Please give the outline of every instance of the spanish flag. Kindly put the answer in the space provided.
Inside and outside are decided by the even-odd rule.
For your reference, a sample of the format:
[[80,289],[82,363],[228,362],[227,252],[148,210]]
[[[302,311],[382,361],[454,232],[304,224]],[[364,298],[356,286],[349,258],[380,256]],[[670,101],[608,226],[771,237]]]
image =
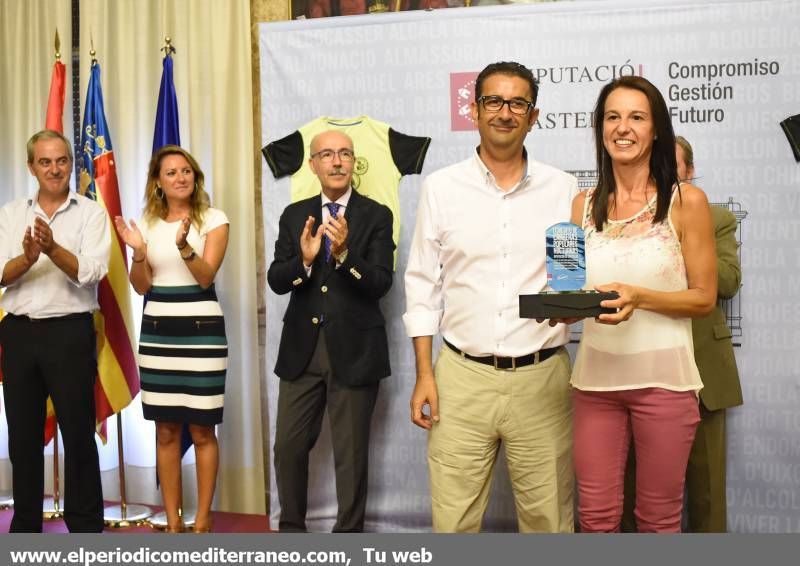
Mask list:
[[[58,59],[60,56],[58,52],[59,41],[57,31],[56,33],[56,60],[53,67],[51,78],[51,82],[45,120],[45,128],[56,131],[63,134],[63,112],[65,96],[66,70],[65,65]],[[51,398],[48,396],[47,404],[46,418],[44,436],[44,444],[47,445],[54,437],[57,424],[54,408]]]
[[134,331],[131,313],[128,276],[128,264],[126,248],[113,227],[113,217],[122,215],[112,142],[105,117],[100,78],[100,65],[93,59],[91,66],[82,127],[81,150],[83,154],[83,168],[81,172],[81,191],[85,196],[94,199],[106,209],[111,219],[110,224],[112,242],[108,273],[98,286],[98,300],[101,310],[95,314],[95,323],[98,340],[98,378],[95,385],[96,421],[98,432],[105,442],[105,419],[126,407],[139,391],[138,369],[134,352]]

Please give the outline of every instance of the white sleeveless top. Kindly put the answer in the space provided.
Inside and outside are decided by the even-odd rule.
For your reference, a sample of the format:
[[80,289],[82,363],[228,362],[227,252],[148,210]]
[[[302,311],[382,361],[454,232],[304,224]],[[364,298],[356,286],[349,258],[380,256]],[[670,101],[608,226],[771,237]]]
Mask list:
[[[676,391],[699,391],[703,386],[694,358],[690,318],[678,318],[637,308],[629,320],[616,325],[599,324],[592,319],[586,319],[570,383],[577,389],[592,391],[626,390],[655,387]],[[666,221],[653,224],[656,207],[655,196],[635,215],[623,220],[607,220],[602,232],[597,232],[592,221],[590,204],[594,189],[587,193],[583,216],[586,255],[587,289],[603,284],[617,282],[663,291],[680,291],[688,288],[685,266],[678,237],[671,219],[672,207],[678,191],[674,191]]]
[[[150,221],[142,217],[139,222],[139,227],[147,246],[147,258],[152,270],[153,286],[176,286],[197,285],[197,281],[187,266],[175,244],[176,236],[181,221],[167,222],[159,217]],[[203,213],[202,222],[199,229],[192,223],[186,239],[196,254],[202,257],[204,251],[207,234],[214,229],[230,222],[222,210],[210,207]]]

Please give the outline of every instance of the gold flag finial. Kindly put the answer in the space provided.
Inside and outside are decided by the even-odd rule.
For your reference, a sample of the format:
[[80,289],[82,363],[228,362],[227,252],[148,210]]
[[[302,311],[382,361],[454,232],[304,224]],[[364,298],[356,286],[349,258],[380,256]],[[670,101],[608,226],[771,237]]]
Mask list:
[[164,40],[165,44],[161,49],[161,51],[165,51],[165,55],[170,55],[176,52],[176,49],[172,45],[172,41],[170,37],[169,36],[165,36]]
[[96,52],[94,48],[93,39],[93,35],[91,31],[90,32],[90,52],[89,52],[91,59],[91,65],[93,66],[97,64],[96,56]]
[[54,53],[56,61],[60,60],[61,56],[60,49],[60,40],[57,28],[56,29],[55,33],[54,48]]

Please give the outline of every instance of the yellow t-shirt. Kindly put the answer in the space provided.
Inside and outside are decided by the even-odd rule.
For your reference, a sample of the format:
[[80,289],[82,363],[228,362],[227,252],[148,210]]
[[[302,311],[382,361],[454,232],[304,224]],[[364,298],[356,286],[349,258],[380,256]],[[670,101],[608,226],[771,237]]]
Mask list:
[[321,190],[320,182],[308,165],[311,141],[317,134],[330,130],[340,130],[352,139],[356,156],[352,183],[354,188],[361,194],[389,207],[393,215],[393,241],[398,245],[400,229],[399,182],[403,175],[420,173],[430,141],[428,137],[409,136],[395,131],[387,124],[363,115],[352,118],[342,118],[320,117],[304,125],[288,136],[264,146],[262,152],[274,176],[278,178],[291,174],[291,201],[295,202],[319,194]]

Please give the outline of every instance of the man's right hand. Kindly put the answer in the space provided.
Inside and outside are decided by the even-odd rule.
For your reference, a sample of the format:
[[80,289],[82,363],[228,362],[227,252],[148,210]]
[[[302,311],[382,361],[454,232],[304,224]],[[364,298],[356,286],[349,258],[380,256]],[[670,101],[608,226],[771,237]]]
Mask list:
[[315,220],[314,216],[309,216],[306,221],[300,239],[300,244],[303,262],[307,268],[312,265],[321,248],[322,237],[324,232],[323,225],[319,226],[314,234],[312,233]]
[[41,246],[34,240],[30,226],[28,226],[24,235],[22,245],[23,249],[23,253],[28,264],[31,266],[36,263],[41,252]]
[[543,323],[546,319],[550,327],[554,327],[558,324],[565,324],[570,325],[574,323],[578,322],[584,319],[586,317],[571,317],[569,318],[550,318],[552,319],[537,318],[535,319],[537,323]]
[[[431,430],[433,423],[439,421],[438,393],[436,383],[432,372],[424,374],[418,374],[416,384],[410,401],[411,415],[411,419],[414,424],[427,430]],[[429,414],[425,414],[423,410],[426,404],[429,408]]]

